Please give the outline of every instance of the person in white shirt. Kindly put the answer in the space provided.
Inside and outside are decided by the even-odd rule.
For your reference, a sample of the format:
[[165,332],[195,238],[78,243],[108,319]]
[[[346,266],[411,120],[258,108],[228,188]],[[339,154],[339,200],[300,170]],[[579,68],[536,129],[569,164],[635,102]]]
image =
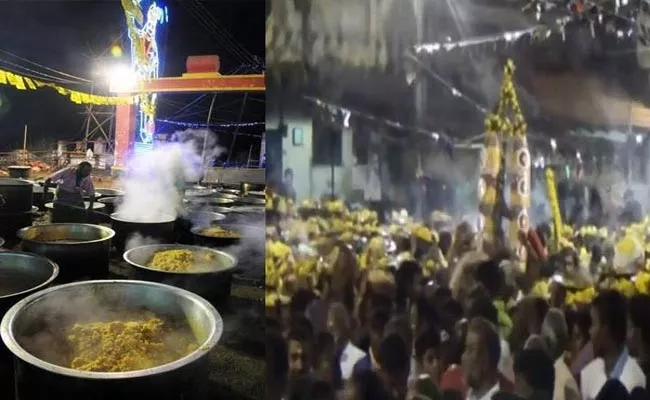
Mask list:
[[465,342],[465,348],[462,357],[462,369],[466,383],[468,387],[467,400],[491,400],[493,395],[500,391],[498,365],[500,357],[500,342],[499,335],[494,325],[485,318],[480,317],[469,320],[468,329]]
[[580,398],[580,392],[577,383],[564,359],[565,350],[567,350],[569,341],[568,328],[564,314],[561,309],[551,308],[547,313],[542,325],[542,330],[541,334],[548,347],[550,355],[555,361],[554,365],[555,373],[555,382],[554,387],[553,400],[575,400]]
[[328,312],[327,321],[328,330],[334,337],[336,349],[336,353],[339,358],[342,380],[348,380],[352,375],[354,365],[361,359],[366,356],[365,352],[358,348],[350,342],[350,335],[351,329],[349,315],[344,305],[340,303],[332,303],[329,308]]
[[594,351],[595,359],[582,370],[580,376],[580,388],[583,400],[594,400],[607,381],[613,379],[619,380],[630,393],[636,387],[645,387],[646,381],[645,375],[635,359],[631,357],[626,345],[627,331],[627,310],[626,299],[619,292],[612,290],[601,291],[593,301],[591,307],[591,313],[592,325],[590,330]]

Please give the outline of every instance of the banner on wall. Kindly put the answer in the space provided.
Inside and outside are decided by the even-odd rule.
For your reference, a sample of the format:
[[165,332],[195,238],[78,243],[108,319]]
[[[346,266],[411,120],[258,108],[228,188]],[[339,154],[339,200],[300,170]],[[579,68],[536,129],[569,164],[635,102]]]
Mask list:
[[97,95],[71,90],[52,83],[44,82],[34,79],[16,74],[12,72],[6,71],[0,69],[0,85],[6,85],[11,86],[20,91],[35,90],[42,88],[51,88],[61,95],[69,98],[69,100],[76,104],[99,105],[110,105],[114,106],[121,105],[129,105],[134,103],[134,97],[118,97]]

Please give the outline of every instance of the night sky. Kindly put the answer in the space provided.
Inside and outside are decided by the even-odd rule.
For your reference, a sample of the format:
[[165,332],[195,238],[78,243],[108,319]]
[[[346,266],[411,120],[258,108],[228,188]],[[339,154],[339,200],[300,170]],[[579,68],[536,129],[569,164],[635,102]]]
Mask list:
[[[91,84],[54,72],[49,68],[94,82],[95,90],[106,93],[108,85],[99,73],[101,66],[119,63],[119,59],[112,58],[109,50],[112,44],[119,43],[125,51],[122,60],[127,63],[129,47],[124,14],[119,0],[86,1],[49,1],[0,2],[0,68],[24,75],[32,75],[45,82],[55,78],[61,86],[90,93]],[[159,0],[159,5],[167,5],[170,23],[162,25],[158,38],[162,61],[161,76],[178,76],[185,72],[185,60],[188,55],[218,54],[221,58],[221,72],[225,74],[261,72],[264,58],[265,0]],[[0,110],[0,152],[22,146],[23,128],[25,124],[29,126],[29,146],[38,149],[55,145],[56,140],[81,140],[84,134],[84,106],[74,104],[47,87],[36,91],[20,92],[9,86],[0,86],[3,105]],[[264,121],[264,94],[223,93],[217,95],[211,123],[238,122],[240,115],[243,122]],[[212,95],[188,94],[168,94],[159,96],[158,118],[205,124]],[[247,153],[251,145],[257,146],[258,138],[238,135],[234,153]],[[218,128],[219,142],[225,146],[231,146],[233,128]],[[264,127],[240,127],[238,134],[260,134]],[[171,132],[182,128],[158,123],[158,131]],[[43,68],[8,54],[11,53],[48,68]],[[197,99],[193,106],[182,111],[182,107]],[[241,47],[244,51],[233,45],[233,40]],[[246,102],[242,112],[242,104],[246,96]]]

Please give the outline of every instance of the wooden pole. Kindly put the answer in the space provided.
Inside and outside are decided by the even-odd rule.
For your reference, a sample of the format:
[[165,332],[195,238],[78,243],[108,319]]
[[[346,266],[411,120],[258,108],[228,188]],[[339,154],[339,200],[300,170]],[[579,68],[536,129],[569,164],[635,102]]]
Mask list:
[[27,141],[28,127],[26,124],[24,127],[23,150],[22,154],[23,162],[24,163],[28,162],[27,161],[27,149],[26,151],[27,145]]
[[206,155],[208,136],[210,132],[210,126],[211,118],[216,97],[216,92],[212,97],[206,123],[206,128],[204,136],[201,159],[202,161],[202,171],[200,177],[201,180],[204,179],[204,176],[207,170],[206,159],[205,160]]

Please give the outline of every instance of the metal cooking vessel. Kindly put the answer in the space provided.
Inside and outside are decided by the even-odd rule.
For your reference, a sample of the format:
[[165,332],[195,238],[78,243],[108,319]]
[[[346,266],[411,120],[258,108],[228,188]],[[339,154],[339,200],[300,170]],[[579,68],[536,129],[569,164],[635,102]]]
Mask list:
[[125,195],[124,191],[116,189],[106,188],[98,188],[100,189],[95,189],[95,191],[96,195],[100,195],[103,197],[120,197]]
[[235,200],[239,198],[237,195],[228,193],[217,193],[212,197],[216,198],[221,199]]
[[[83,223],[92,222],[92,216],[84,212],[90,205],[90,201],[84,201],[84,209],[77,207],[55,207],[53,203],[47,203],[43,206],[50,212],[50,219],[52,223]],[[93,202],[93,211],[102,211],[106,206],[105,204],[97,202]]]
[[218,192],[219,193],[231,194],[237,196],[239,196],[240,192],[239,190],[233,189],[219,189]]
[[59,273],[59,267],[52,261],[44,257],[34,254],[15,251],[0,251],[0,317],[12,306],[20,300],[30,294],[46,287],[54,281]]
[[111,239],[116,235],[113,230],[104,226],[88,224],[76,224],[62,223],[27,227],[19,230],[17,236],[22,240],[21,245],[23,251],[34,253],[47,257],[58,264],[60,269],[59,281],[66,282],[87,278],[103,278],[108,274]]
[[162,215],[155,221],[144,221],[129,219],[125,218],[123,214],[114,212],[111,216],[112,226],[115,231],[115,236],[113,244],[119,252],[123,252],[127,244],[128,240],[138,236],[155,240],[165,243],[170,243],[174,241],[175,224],[176,218],[170,215]]
[[[237,265],[237,258],[225,252],[204,247],[176,244],[163,244],[136,247],[125,252],[122,258],[134,268],[136,279],[158,282],[174,286],[191,291],[209,300],[214,301],[229,297],[232,280],[232,275]],[[146,267],[155,252],[176,249],[198,252],[210,252],[214,254],[216,259],[213,271],[189,272],[167,272]]]
[[[223,331],[223,322],[218,312],[205,300],[193,293],[174,287],[157,283],[126,280],[86,281],[53,287],[34,294],[22,300],[8,311],[0,324],[0,335],[15,359],[16,379],[16,396],[22,400],[45,400],[55,399],[78,400],[152,399],[177,400],[206,400],[208,396],[208,354],[218,342]],[[92,318],[109,310],[139,311],[145,309],[162,317],[191,327],[199,343],[198,349],[184,357],[168,364],[145,370],[116,373],[76,371],[44,360],[50,357],[42,351],[29,349],[29,335],[37,334],[44,338],[61,339],[57,337],[69,325],[85,317]]]
[[[11,251],[1,251],[0,256],[0,318],[4,315],[13,305],[30,294],[47,287],[55,280],[59,272],[58,266],[50,260],[34,254]],[[0,341],[0,370],[2,378],[0,382],[0,393],[4,398],[13,399],[14,395],[13,379],[14,375],[11,353]]]
[[56,192],[56,188],[49,188],[47,194],[45,194],[43,186],[34,183],[33,187],[32,204],[40,209],[44,209],[44,203],[52,201]]
[[104,197],[96,201],[98,202],[105,205],[106,206],[104,210],[105,212],[109,214],[113,214],[115,211],[117,207],[122,201],[122,197],[120,196],[116,196],[118,197]]
[[221,183],[221,186],[226,189],[235,189],[239,191],[237,192],[241,192],[241,191],[243,184],[247,185],[246,189],[250,191],[250,190],[257,191],[264,190],[265,188],[265,184],[256,184],[245,182],[241,182],[237,183]]
[[215,222],[224,220],[227,217],[223,214],[215,212],[200,210],[195,210],[185,213],[177,218],[175,226],[175,234],[176,242],[184,244],[193,244],[193,236],[190,230],[195,225],[210,225]]
[[190,207],[199,207],[203,206],[212,207],[230,207],[235,204],[235,200],[223,198],[213,197],[207,197],[204,196],[200,197],[191,197],[187,199],[189,201]]
[[186,197],[201,197],[210,196],[214,194],[215,190],[209,188],[203,187],[195,187],[191,188],[187,188],[184,193]]
[[203,235],[201,232],[207,226],[199,226],[193,227],[191,231],[194,235],[195,240],[195,244],[208,247],[221,248],[231,246],[240,243],[242,240],[249,239],[259,238],[260,243],[264,242],[265,233],[264,230],[250,225],[231,223],[218,223],[217,225],[222,228],[232,230],[241,234],[240,238],[222,238]]
[[10,177],[13,178],[28,179],[30,176],[31,171],[31,167],[29,166],[10,166],[6,168],[8,168]]
[[0,178],[0,214],[13,214],[30,211],[32,206],[33,183],[19,179],[7,178]]
[[237,205],[250,205],[265,206],[266,202],[267,201],[263,198],[256,197],[252,196],[248,196],[244,197],[241,197],[236,200]]
[[7,247],[11,247],[17,244],[20,240],[17,235],[17,233],[21,228],[32,226],[35,213],[38,209],[34,206],[31,211],[11,214],[0,214],[0,237],[3,237],[6,241]]

